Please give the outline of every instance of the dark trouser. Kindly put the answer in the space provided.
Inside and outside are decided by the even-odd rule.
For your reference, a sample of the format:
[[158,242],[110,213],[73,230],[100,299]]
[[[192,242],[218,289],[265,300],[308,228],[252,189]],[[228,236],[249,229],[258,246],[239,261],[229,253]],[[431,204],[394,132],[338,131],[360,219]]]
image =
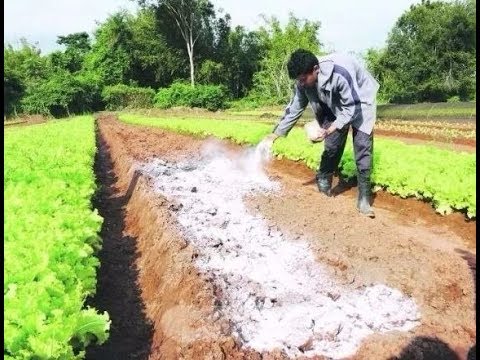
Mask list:
[[[345,148],[348,132],[350,126],[345,126],[344,128],[334,132],[325,138],[324,143],[324,149],[321,158],[318,176],[327,176],[336,172]],[[353,127],[352,126],[353,138],[353,146],[358,175],[369,180],[371,172],[373,149],[373,132],[369,135]],[[326,123],[322,126],[326,129],[331,125],[331,121]]]

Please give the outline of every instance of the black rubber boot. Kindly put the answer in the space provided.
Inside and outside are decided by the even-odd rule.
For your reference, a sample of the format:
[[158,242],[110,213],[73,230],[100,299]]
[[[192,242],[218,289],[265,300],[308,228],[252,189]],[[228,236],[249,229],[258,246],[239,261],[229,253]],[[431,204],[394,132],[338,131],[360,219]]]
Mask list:
[[317,174],[316,177],[317,186],[320,192],[328,196],[332,196],[332,183],[333,175],[332,173],[330,174]]
[[371,193],[371,185],[369,176],[362,174],[358,174],[358,193],[357,210],[363,215],[373,218],[375,217],[375,213],[370,205]]

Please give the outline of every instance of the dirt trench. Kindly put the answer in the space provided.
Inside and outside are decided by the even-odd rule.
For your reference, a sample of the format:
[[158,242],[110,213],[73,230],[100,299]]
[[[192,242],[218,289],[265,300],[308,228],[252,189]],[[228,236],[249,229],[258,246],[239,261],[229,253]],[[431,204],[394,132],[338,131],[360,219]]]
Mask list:
[[[101,310],[107,310],[112,318],[111,337],[105,345],[91,347],[87,352],[87,359],[286,359],[285,355],[278,351],[261,354],[241,347],[231,335],[231,322],[216,311],[221,307],[221,295],[213,282],[199,273],[195,265],[196,251],[182,235],[167,199],[154,195],[150,181],[134,170],[134,163],[155,157],[175,161],[196,154],[203,144],[201,140],[156,129],[124,125],[108,114],[97,118],[99,154],[96,160],[96,170],[101,186],[95,203],[105,220],[101,234],[104,242],[96,296],[91,303]],[[476,342],[475,313],[475,247],[471,241],[475,234],[474,224],[463,223],[458,216],[441,218],[424,204],[417,202],[405,202],[380,194],[376,199],[377,218],[373,220],[360,217],[353,207],[354,188],[333,199],[322,198],[309,181],[312,174],[306,168],[291,162],[275,161],[268,169],[269,175],[282,183],[284,190],[281,196],[258,196],[248,199],[249,207],[261,212],[272,224],[295,237],[309,237],[318,261],[328,265],[332,275],[342,282],[347,282],[359,287],[375,282],[382,282],[399,289],[416,300],[422,312],[421,324],[408,333],[371,334],[361,345],[352,359],[466,359],[467,353]],[[224,143],[232,151],[238,151],[238,146]],[[399,203],[404,211],[396,211]]]

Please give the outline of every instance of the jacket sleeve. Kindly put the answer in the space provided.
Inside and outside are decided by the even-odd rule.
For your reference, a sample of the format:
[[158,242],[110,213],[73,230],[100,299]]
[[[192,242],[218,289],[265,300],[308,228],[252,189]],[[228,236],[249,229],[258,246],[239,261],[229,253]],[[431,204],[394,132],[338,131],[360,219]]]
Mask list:
[[303,113],[305,109],[308,104],[308,99],[305,93],[304,89],[300,88],[296,83],[293,96],[289,104],[286,108],[283,116],[274,128],[273,131],[276,135],[286,137],[290,131]]
[[336,116],[336,120],[331,124],[337,129],[341,129],[345,126],[350,123],[360,115],[361,117],[361,102],[357,93],[352,83],[349,83],[346,78],[342,76],[338,76],[337,82],[333,88],[336,94],[338,94],[339,100],[341,107],[340,112]]

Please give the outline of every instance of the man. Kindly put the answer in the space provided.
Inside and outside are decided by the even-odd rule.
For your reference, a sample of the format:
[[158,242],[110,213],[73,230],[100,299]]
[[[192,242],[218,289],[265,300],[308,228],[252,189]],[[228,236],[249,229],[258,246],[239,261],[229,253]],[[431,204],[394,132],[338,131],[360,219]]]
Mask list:
[[375,216],[374,212],[370,205],[371,189],[370,179],[372,164],[373,142],[373,131],[376,115],[376,96],[379,86],[377,82],[368,71],[361,66],[356,60],[348,56],[339,54],[332,54],[318,58],[310,51],[299,49],[292,53],[287,65],[289,77],[296,80],[293,98],[285,110],[284,115],[275,127],[272,134],[266,136],[260,145],[265,149],[270,149],[277,137],[286,137],[309,103],[320,125],[324,130],[318,139],[325,142],[318,172],[316,176],[316,180],[319,191],[331,197],[332,179],[343,154],[350,125],[352,126],[354,154],[357,168],[358,190],[357,208],[361,214],[371,217]]

